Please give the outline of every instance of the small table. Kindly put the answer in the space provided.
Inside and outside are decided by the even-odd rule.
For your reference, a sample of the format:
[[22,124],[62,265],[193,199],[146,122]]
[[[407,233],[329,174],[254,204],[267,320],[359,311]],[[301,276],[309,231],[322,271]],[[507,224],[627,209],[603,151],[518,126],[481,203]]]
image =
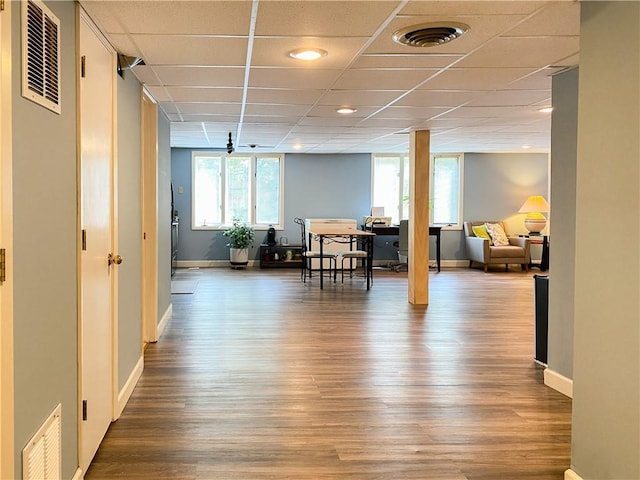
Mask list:
[[549,237],[545,235],[528,235],[531,244],[542,244],[542,254],[540,263],[529,263],[529,268],[538,268],[542,271],[547,271],[549,268]]
[[[436,236],[436,251],[437,271],[440,272],[441,266],[441,234],[442,226],[429,226],[429,236]],[[392,226],[380,225],[372,224],[370,230],[378,235],[390,235],[399,236],[399,226]]]
[[[309,248],[311,249],[312,238],[318,240],[319,244],[320,257],[322,258],[323,254],[323,248],[325,241],[335,241],[343,243],[352,243],[354,239],[358,239],[362,240],[363,248],[367,253],[365,270],[367,290],[369,290],[371,285],[373,257],[373,238],[377,235],[372,232],[343,227],[338,225],[324,228],[321,227],[309,232]],[[320,264],[320,289],[323,289],[324,267],[324,263],[321,259]]]

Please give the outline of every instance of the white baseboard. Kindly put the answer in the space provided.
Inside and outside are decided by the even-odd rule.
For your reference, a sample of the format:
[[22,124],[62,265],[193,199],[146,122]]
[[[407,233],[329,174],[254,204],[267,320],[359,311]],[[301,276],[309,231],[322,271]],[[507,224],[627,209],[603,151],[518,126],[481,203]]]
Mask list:
[[548,368],[544,370],[544,384],[553,389],[561,393],[570,398],[573,398],[573,383],[572,379],[570,379]]
[[[229,260],[202,260],[186,261],[188,260],[180,261],[180,260],[176,262],[176,268],[230,268],[231,266]],[[259,260],[249,260],[247,267],[251,268],[259,266]]]
[[84,476],[82,470],[79,468],[78,468],[73,476],[71,480],[83,480]]
[[564,476],[564,480],[583,480],[582,477],[581,477],[572,470],[570,469],[569,469],[565,471]]
[[118,395],[118,402],[117,406],[116,419],[120,417],[142,373],[144,368],[144,355],[141,355],[137,363],[126,382],[124,386]]
[[169,304],[169,305],[157,327],[156,337],[156,341],[159,340],[165,328],[169,321],[172,317],[172,304]]

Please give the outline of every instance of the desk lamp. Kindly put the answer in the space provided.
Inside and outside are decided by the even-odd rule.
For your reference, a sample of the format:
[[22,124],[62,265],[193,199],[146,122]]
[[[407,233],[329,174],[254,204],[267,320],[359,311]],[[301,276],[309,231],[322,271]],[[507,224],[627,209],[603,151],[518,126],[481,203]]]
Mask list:
[[545,227],[547,222],[547,220],[541,212],[549,212],[549,203],[541,196],[538,195],[534,196],[530,196],[524,203],[518,213],[527,213],[524,223],[530,235],[538,236]]

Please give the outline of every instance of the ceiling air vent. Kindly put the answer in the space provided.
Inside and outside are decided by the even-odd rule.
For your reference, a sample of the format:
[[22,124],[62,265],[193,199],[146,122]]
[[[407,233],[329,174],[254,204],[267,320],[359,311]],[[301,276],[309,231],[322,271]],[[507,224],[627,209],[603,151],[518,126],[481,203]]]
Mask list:
[[59,114],[61,110],[59,66],[60,58],[60,21],[40,0],[23,1],[22,16],[22,96],[31,100]]
[[397,31],[393,35],[393,40],[398,43],[414,47],[431,47],[441,45],[452,41],[458,38],[470,28],[466,25],[461,23],[448,23],[430,23],[411,26]]

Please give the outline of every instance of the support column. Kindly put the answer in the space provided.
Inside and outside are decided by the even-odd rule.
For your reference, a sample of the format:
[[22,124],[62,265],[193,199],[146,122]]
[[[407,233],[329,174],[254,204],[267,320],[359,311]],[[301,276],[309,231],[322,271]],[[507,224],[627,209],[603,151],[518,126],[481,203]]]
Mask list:
[[410,132],[410,166],[409,205],[408,258],[408,299],[410,303],[418,305],[427,305],[429,300],[428,290],[429,276],[429,209],[430,131],[426,130]]

